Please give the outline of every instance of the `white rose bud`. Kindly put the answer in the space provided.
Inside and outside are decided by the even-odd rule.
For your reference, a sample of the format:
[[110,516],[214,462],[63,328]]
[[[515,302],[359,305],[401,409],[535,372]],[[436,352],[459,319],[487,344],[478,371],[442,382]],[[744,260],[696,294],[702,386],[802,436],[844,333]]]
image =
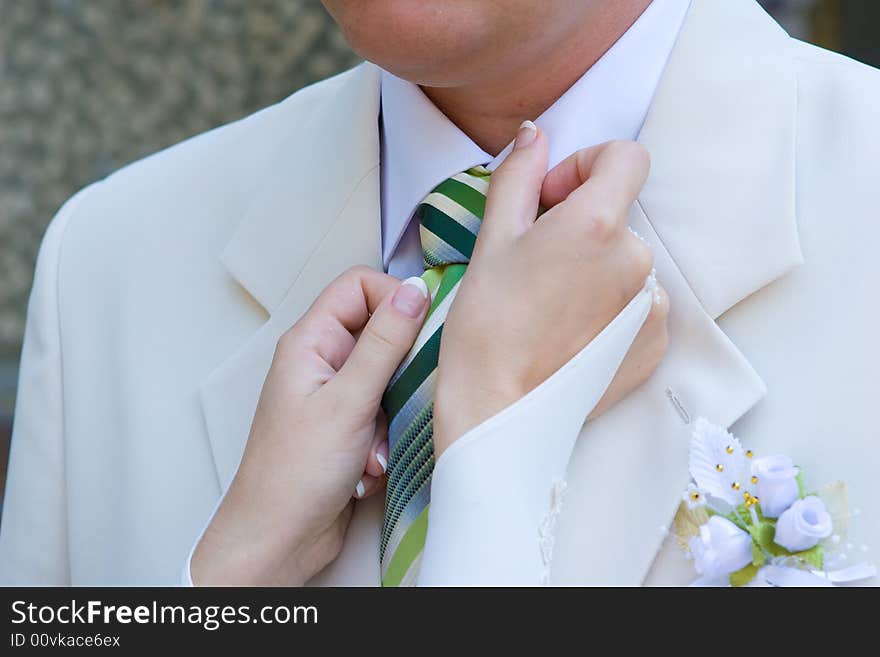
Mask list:
[[810,549],[832,533],[832,521],[822,500],[815,496],[809,496],[801,500],[798,500],[780,516],[777,522],[774,542],[791,552],[798,552]]
[[758,479],[756,492],[760,500],[760,508],[765,517],[777,518],[799,497],[799,489],[796,479],[798,471],[789,457],[782,455],[776,455],[759,458],[752,463],[751,472]]
[[700,527],[700,534],[690,539],[689,546],[695,561],[695,567],[699,574],[707,578],[714,578],[728,575],[748,565],[752,560],[752,541],[748,534],[724,517],[715,515]]

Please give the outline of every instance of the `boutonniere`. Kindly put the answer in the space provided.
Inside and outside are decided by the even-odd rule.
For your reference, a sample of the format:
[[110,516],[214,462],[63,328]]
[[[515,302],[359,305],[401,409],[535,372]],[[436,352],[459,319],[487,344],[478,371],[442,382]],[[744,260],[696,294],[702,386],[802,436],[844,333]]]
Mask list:
[[699,579],[693,584],[707,586],[825,586],[873,577],[877,571],[872,564],[855,561],[861,548],[848,541],[848,521],[859,513],[849,511],[845,485],[840,481],[813,492],[806,487],[801,469],[786,455],[759,456],[744,447],[731,433],[701,418],[694,422],[689,455],[689,469],[693,480],[685,492],[674,522],[673,533],[694,563]]

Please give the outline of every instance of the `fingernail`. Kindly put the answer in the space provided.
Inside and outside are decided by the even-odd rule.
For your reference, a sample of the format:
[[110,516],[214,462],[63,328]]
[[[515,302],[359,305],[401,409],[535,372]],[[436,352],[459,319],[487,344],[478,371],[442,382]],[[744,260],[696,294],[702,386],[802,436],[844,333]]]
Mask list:
[[392,299],[392,306],[410,318],[417,318],[421,313],[428,297],[428,289],[426,283],[419,277],[412,277],[405,280],[396,291]]
[[514,147],[514,151],[525,147],[533,143],[537,135],[537,127],[532,121],[526,120],[521,124],[516,137]]
[[356,487],[356,496],[357,498],[361,498],[364,496],[365,492],[365,488],[362,480],[359,480]]
[[383,473],[387,473],[387,461],[384,455],[377,451],[376,455],[376,459],[382,469]]

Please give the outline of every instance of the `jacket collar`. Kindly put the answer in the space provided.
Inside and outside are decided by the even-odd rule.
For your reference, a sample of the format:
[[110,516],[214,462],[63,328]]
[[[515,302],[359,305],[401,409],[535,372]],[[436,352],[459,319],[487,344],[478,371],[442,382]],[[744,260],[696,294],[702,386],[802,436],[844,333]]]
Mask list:
[[[369,64],[363,64],[325,83],[332,86],[327,97],[319,101],[304,122],[299,114],[286,126],[287,134],[281,135],[279,154],[266,170],[262,182],[236,231],[222,253],[221,260],[233,277],[270,313],[277,308],[318,245],[340,219],[351,219],[354,214],[346,214],[354,190],[379,164],[378,114],[379,110],[379,69]],[[366,225],[358,224],[357,231],[379,232],[378,216],[370,216]],[[285,102],[292,103],[298,100],[295,96]]]
[[[379,70],[367,63],[324,83],[325,87],[304,93],[323,92],[309,111],[295,104],[286,111],[285,132],[279,135],[279,154],[269,165],[245,215],[219,258],[232,276],[269,315],[268,321],[203,380],[200,393],[208,435],[221,491],[227,487],[238,466],[277,339],[296,322],[324,287],[341,272],[357,263],[381,268],[379,216],[379,158],[378,115]],[[296,95],[284,102],[294,104],[300,99]]]

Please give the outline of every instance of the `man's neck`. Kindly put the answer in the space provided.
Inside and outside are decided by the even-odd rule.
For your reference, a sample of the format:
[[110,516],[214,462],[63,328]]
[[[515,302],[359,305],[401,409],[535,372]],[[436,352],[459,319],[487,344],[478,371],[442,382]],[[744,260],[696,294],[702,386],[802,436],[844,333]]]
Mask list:
[[487,153],[496,155],[511,141],[522,121],[538,117],[566,92],[623,35],[650,4],[651,0],[622,0],[614,3],[596,3],[596,14],[584,22],[563,42],[555,44],[551,52],[536,58],[531,65],[507,71],[502,75],[463,86],[449,87],[422,87],[423,91],[441,111]]

